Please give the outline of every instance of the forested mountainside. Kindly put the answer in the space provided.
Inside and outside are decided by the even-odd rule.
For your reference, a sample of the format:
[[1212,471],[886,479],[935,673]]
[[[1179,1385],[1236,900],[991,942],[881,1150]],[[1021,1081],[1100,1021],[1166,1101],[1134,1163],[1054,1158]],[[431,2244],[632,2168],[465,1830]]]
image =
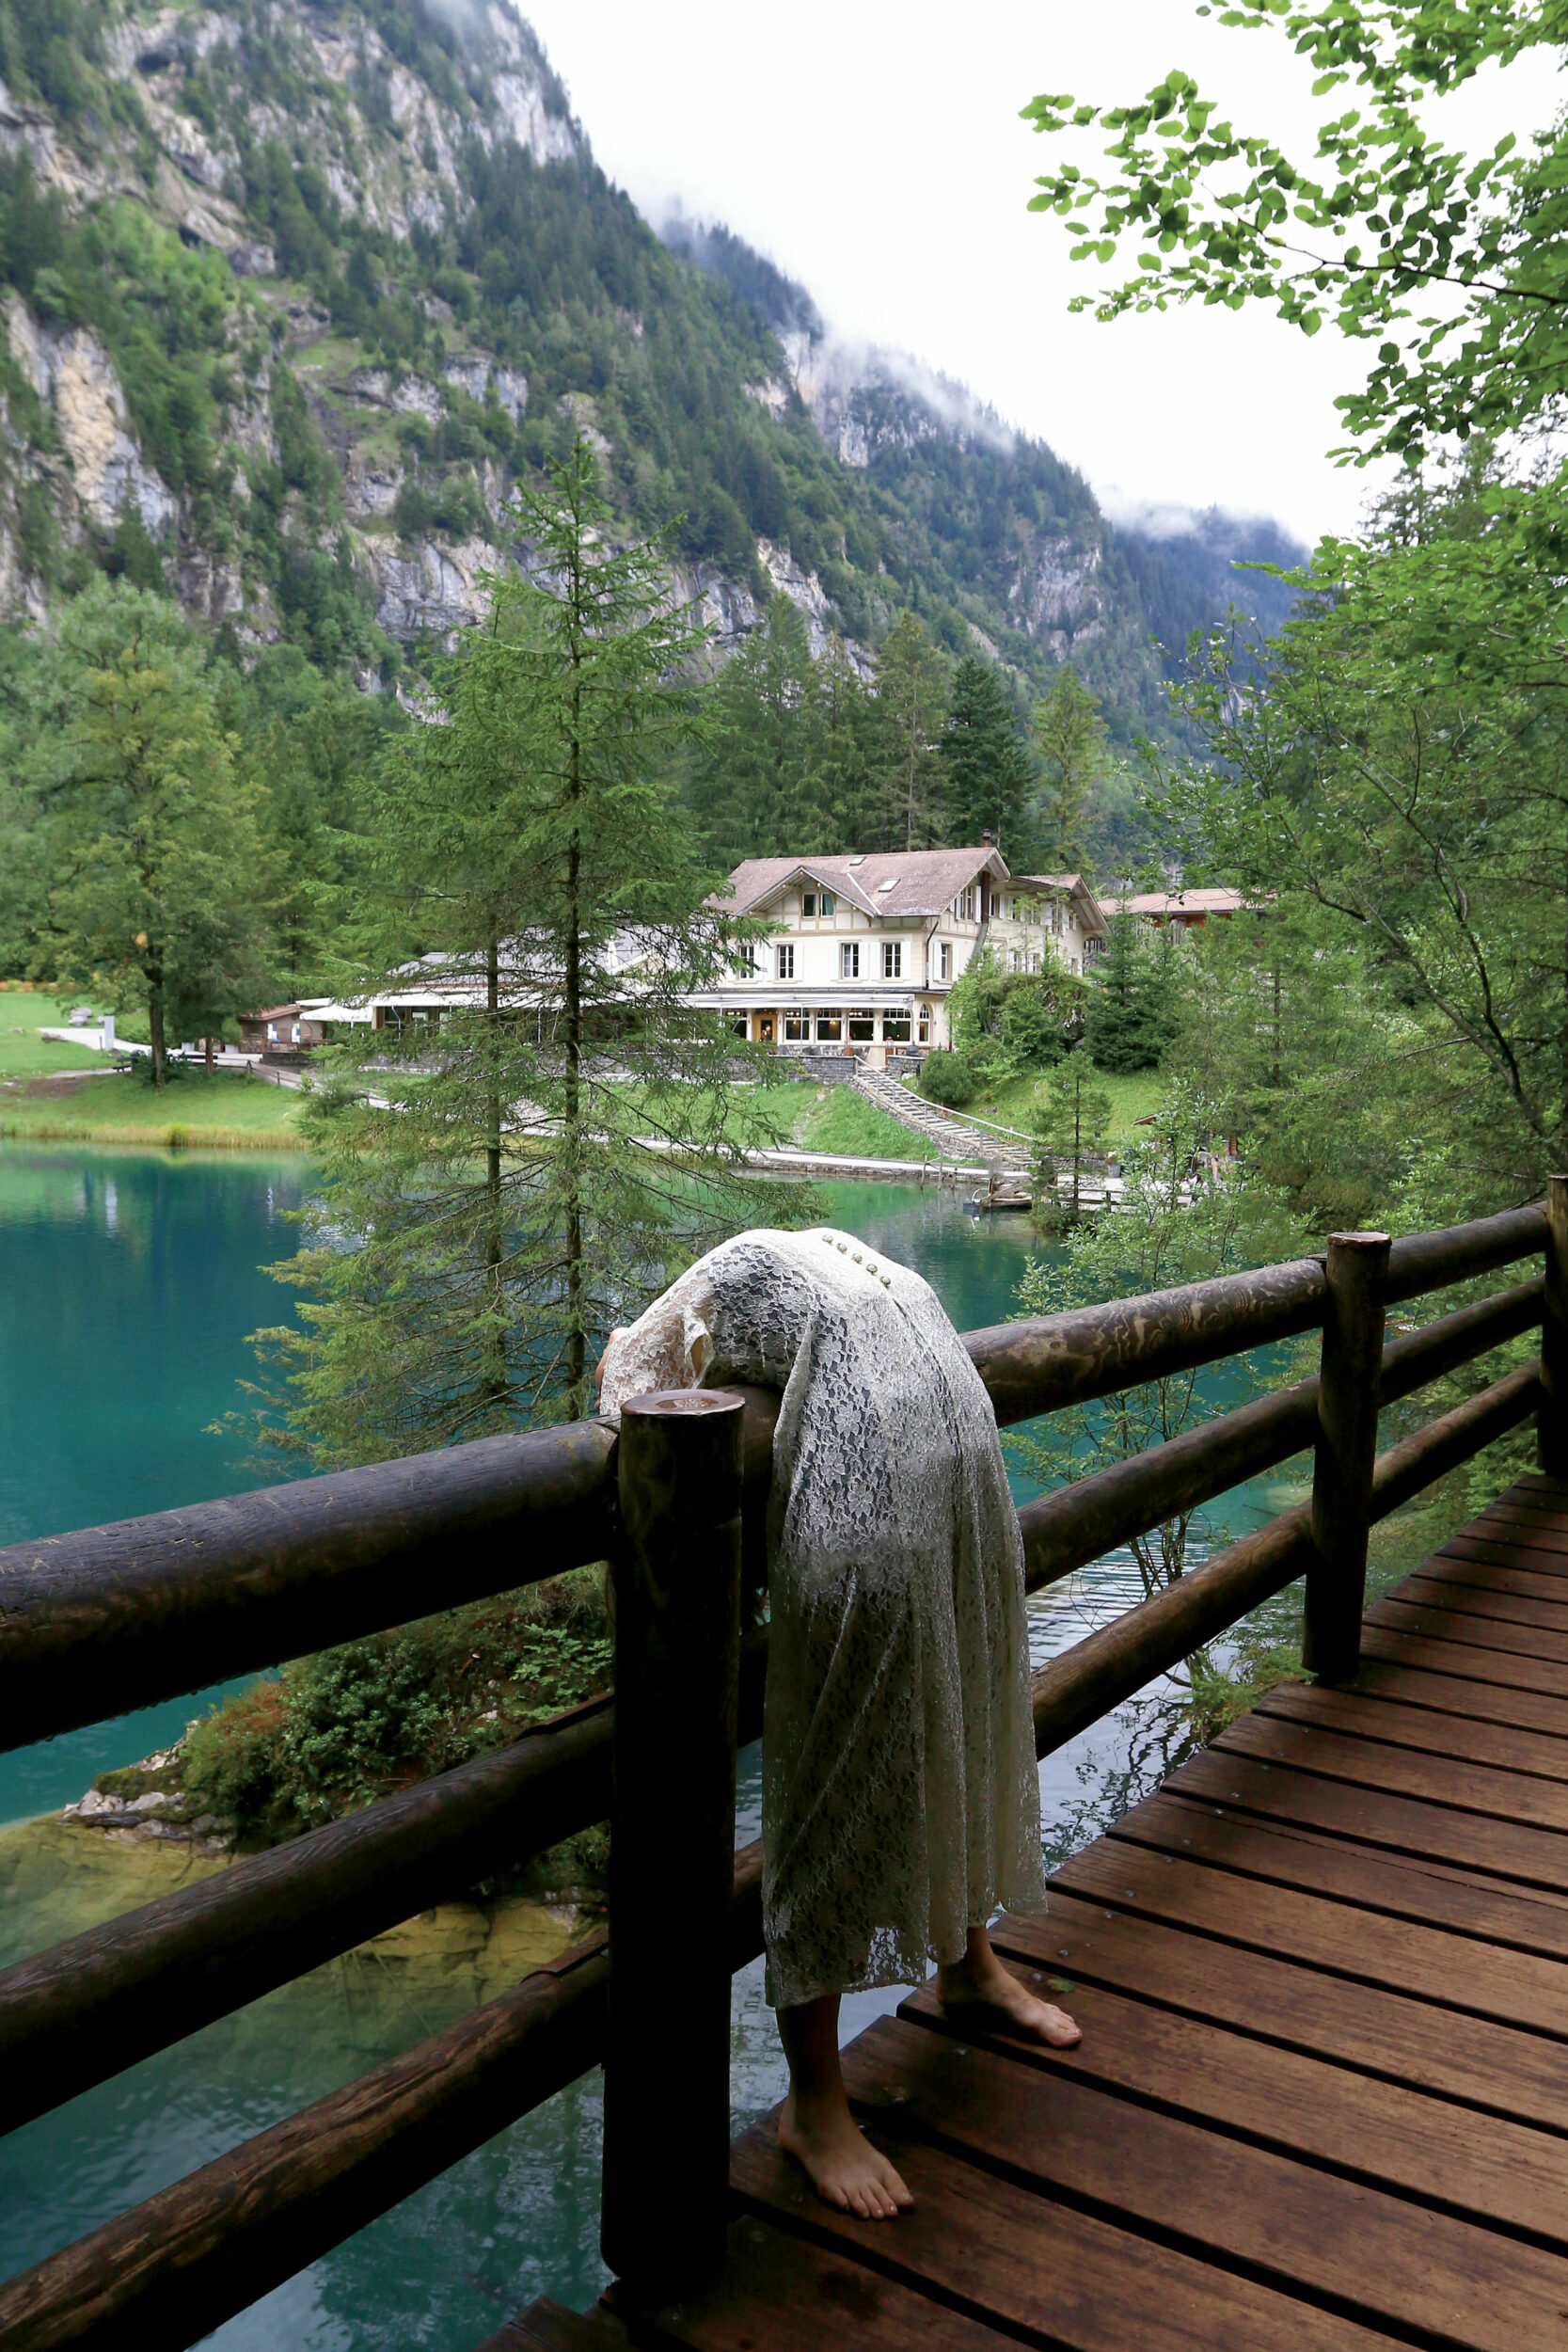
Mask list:
[[156,9],[115,0],[4,0],[0,23],[0,248],[6,336],[0,345],[0,612],[34,615],[98,566],[170,591],[234,653],[288,639],[317,666],[384,683],[482,609],[483,572],[504,561],[508,488],[581,430],[601,453],[610,494],[631,526],[670,524],[688,585],[704,596],[721,654],[781,590],[806,612],[815,643],[836,631],[869,654],[906,608],[955,656],[990,649],[1037,691],[1068,657],[1102,697],[1117,733],[1163,724],[1160,655],[1236,600],[1276,618],[1278,588],[1228,569],[1229,553],[1291,554],[1276,537],[1155,542],[1109,525],[1083,479],[1041,444],[1015,437],[965,395],[875,354],[862,361],[832,347],[804,293],[723,230],[654,231],[601,171],[532,31],[502,0],[469,0],[448,15],[422,0],[247,0]]

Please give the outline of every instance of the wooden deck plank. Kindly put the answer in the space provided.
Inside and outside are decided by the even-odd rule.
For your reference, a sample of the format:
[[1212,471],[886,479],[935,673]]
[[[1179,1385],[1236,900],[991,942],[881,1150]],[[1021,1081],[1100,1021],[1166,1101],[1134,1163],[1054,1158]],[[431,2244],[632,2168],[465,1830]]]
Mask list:
[[1261,1881],[1249,1883],[1243,1900],[1232,1874],[1184,1859],[1149,1852],[1120,1840],[1102,1840],[1064,1867],[1058,1877],[1064,1886],[1092,1900],[1198,1931],[1243,1948],[1276,1953],[1328,1974],[1407,1994],[1450,2010],[1518,2024],[1540,2035],[1568,2040],[1568,1964],[1528,1953],[1478,1944],[1452,1931],[1353,1907]]
[[[1568,2141],[1549,2132],[1493,2120],[1482,2133],[1471,2112],[1413,2089],[1251,2040],[1104,1989],[1076,1984],[1071,2002],[1085,2040],[1070,2051],[1053,2051],[1002,2035],[986,2038],[983,2045],[1021,2064],[1062,2074],[1286,2154],[1297,2153],[1331,2171],[1568,2251]],[[955,2032],[927,1988],[902,2003],[898,2014],[935,2031]],[[1044,1989],[1045,1972],[1014,1963],[1015,1972],[1033,1989]]]
[[1408,1627],[1386,1626],[1370,1611],[1362,1633],[1362,1671],[1369,1661],[1384,1661],[1474,1682],[1479,1680],[1501,1689],[1568,1700],[1568,1669],[1552,1662],[1534,1660],[1525,1655],[1481,1648],[1466,1642],[1452,1642],[1430,1637]]
[[[821,2352],[850,2345],[863,2352],[1000,2352],[1017,2338],[863,2263],[842,2232],[837,2245],[783,2232],[752,2213],[732,2224],[724,2271],[712,2286],[679,2302],[645,2312],[612,2289],[612,2309],[626,2309],[632,2344],[650,2345],[675,2343],[701,2352]],[[747,2143],[744,2137],[732,2153],[732,2165]],[[823,2229],[817,2237],[828,2242],[834,2233]]]
[[1392,1852],[1444,1863],[1452,1868],[1526,1889],[1560,1895],[1568,1891],[1568,1853],[1558,1833],[1386,1792],[1370,1792],[1335,1777],[1288,1770],[1276,1762],[1254,1759],[1233,1750],[1210,1749],[1194,1756],[1165,1785],[1195,1802],[1239,1809]]
[[1366,1655],[1364,1633],[1361,1671],[1348,1688],[1369,1698],[1383,1699],[1397,1707],[1421,1707],[1480,1724],[1510,1724],[1521,1731],[1541,1731],[1557,1740],[1568,1740],[1568,1699],[1552,1698],[1544,1691],[1517,1691],[1503,1682],[1473,1682],[1466,1675],[1432,1674],[1423,1666],[1403,1666]]
[[625,2352],[630,2342],[626,2324],[602,2303],[584,2313],[575,2312],[546,2297],[541,2297],[478,2348],[478,2352]]
[[[1204,2261],[1041,2195],[1036,2188],[982,2169],[899,2127],[885,2108],[867,2117],[870,2136],[895,2157],[917,2201],[915,2211],[890,2223],[863,2222],[825,2208],[777,2148],[769,2118],[738,2141],[732,2159],[732,2185],[754,2212],[857,2254],[904,2291],[924,2289],[971,2311],[985,2310],[1011,2331],[1076,2352],[1131,2352],[1152,2342],[1180,2352],[1361,2352],[1388,2345],[1389,2339]],[[772,2341],[764,2324],[756,2331],[759,2345]]]
[[1467,1531],[1450,1539],[1436,1556],[1456,1561],[1468,1560],[1479,1565],[1513,1565],[1528,1569],[1544,1576],[1560,1575],[1568,1565],[1568,1559],[1558,1546],[1547,1542],[1543,1535],[1517,1524],[1505,1530],[1501,1524],[1484,1530]]
[[1375,1602],[1367,1613],[1371,1624],[1413,1633],[1433,1641],[1460,1641],[1470,1645],[1515,1655],[1538,1663],[1568,1664],[1568,1633],[1509,1624],[1499,1620],[1470,1615],[1458,1619],[1447,1605],[1421,1606],[1386,1598]]
[[1537,1532],[1556,1549],[1561,1549],[1561,1538],[1568,1526],[1568,1514],[1561,1506],[1560,1499],[1551,1504],[1525,1500],[1514,1500],[1505,1495],[1466,1524],[1469,1530],[1479,1531],[1525,1529]]
[[1273,1952],[1255,1952],[1183,1929],[1075,1898],[1053,1883],[1051,1915],[1040,1920],[1001,1919],[992,1933],[998,1949],[1027,1964],[1127,1994],[1255,2038],[1421,2089],[1470,2107],[1568,2135],[1568,2077],[1560,2045],[1517,2026],[1473,2017],[1457,2032],[1451,2013],[1403,1994],[1332,1978]]
[[1128,2223],[1291,2293],[1333,2302],[1365,2327],[1425,2331],[1472,2352],[1512,2352],[1554,2339],[1568,2303],[1568,2258],[1424,2207],[1417,2219],[1407,2201],[1088,2087],[895,2019],[882,2019],[845,2052],[846,2087],[895,2162],[919,2138],[1034,2187]]
[[1446,1585],[1470,1586],[1486,1592],[1508,1593],[1560,1606],[1568,1606],[1568,1557],[1561,1574],[1546,1574],[1535,1569],[1508,1566],[1496,1562],[1459,1554],[1433,1553],[1422,1564],[1419,1573],[1423,1580]]
[[1281,1720],[1462,1761],[1468,1761],[1556,1783],[1568,1782],[1568,1737],[1464,1718],[1453,1713],[1416,1704],[1394,1705],[1365,1691],[1329,1689],[1288,1682],[1264,1694],[1253,1711],[1262,1721]]
[[1515,1594],[1500,1587],[1490,1576],[1470,1581],[1440,1579],[1416,1572],[1402,1580],[1384,1596],[1385,1599],[1407,1601],[1412,1606],[1443,1609],[1461,1618],[1482,1616],[1533,1630],[1538,1629],[1559,1636],[1568,1632],[1568,1586],[1562,1603]]
[[[1210,1746],[1209,1755],[1238,1756],[1341,1782],[1371,1798],[1386,1794],[1554,1834],[1560,1839],[1568,1829],[1568,1790],[1559,1781],[1447,1755],[1421,1751],[1255,1711],[1237,1720]],[[1568,1847],[1558,1849],[1558,1868],[1568,1871]]]
[[1496,1944],[1568,1963],[1568,1900],[1501,1886],[1496,1880],[1442,1868],[1426,1859],[1397,1855],[1291,1825],[1258,1820],[1231,1806],[1219,1816],[1212,1807],[1163,1790],[1132,1810],[1108,1833],[1113,1840],[1129,1842],[1356,1906],[1438,1926],[1485,1944]]

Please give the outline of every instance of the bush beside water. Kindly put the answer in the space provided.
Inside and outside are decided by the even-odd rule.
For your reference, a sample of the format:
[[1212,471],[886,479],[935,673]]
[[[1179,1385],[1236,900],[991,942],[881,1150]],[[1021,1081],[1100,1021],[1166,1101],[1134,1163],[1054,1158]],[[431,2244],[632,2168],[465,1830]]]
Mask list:
[[[585,1567],[538,1585],[461,1608],[301,1660],[228,1699],[188,1732],[181,1753],[187,1810],[218,1816],[240,1851],[255,1851],[285,1841],[520,1736],[559,1712],[599,1693],[610,1685],[611,1646],[600,1571]],[[548,1856],[542,1884],[597,1883],[602,1879],[605,1833],[590,1831]]]

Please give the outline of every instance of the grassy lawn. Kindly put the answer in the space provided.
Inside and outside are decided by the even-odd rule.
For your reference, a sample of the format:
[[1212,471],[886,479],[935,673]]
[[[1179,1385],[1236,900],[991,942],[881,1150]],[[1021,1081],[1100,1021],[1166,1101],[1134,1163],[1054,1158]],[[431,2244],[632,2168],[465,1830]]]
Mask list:
[[36,1076],[53,1072],[103,1067],[103,1057],[90,1049],[43,1039],[37,1032],[41,1025],[65,1025],[71,1007],[85,1000],[81,997],[58,998],[35,993],[0,990],[0,1079]]
[[300,1094],[245,1073],[183,1071],[159,1092],[140,1071],[82,1079],[0,1071],[0,1135],[46,1140],[260,1149],[302,1149],[297,1130]]
[[[1107,1137],[1113,1146],[1125,1145],[1148,1132],[1137,1127],[1136,1120],[1156,1111],[1164,1089],[1159,1072],[1151,1071],[1120,1076],[1099,1073],[1096,1083],[1111,1099],[1113,1110]],[[1037,1100],[1044,1097],[1047,1081],[1043,1075],[1014,1079],[966,1106],[969,1115],[996,1120],[1005,1125],[1027,1131],[1028,1116]]]
[[802,1085],[790,1090],[804,1099],[796,1106],[792,1125],[792,1141],[801,1148],[826,1153],[918,1161],[933,1155],[933,1147],[845,1083],[820,1087]]

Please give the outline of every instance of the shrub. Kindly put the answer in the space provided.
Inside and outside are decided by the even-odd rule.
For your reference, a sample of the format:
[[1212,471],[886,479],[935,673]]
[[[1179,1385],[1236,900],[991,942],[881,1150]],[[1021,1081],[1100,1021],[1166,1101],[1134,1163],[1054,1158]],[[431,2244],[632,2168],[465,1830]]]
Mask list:
[[981,1077],[968,1058],[949,1050],[937,1050],[927,1055],[920,1067],[920,1090],[927,1098],[943,1106],[962,1108],[974,1100],[980,1090]]
[[593,1571],[579,1570],[519,1593],[470,1605],[302,1660],[229,1699],[192,1730],[184,1746],[184,1784],[192,1803],[228,1821],[242,1851],[271,1846],[358,1808],[393,1789],[454,1766],[608,1687],[611,1649],[600,1585]]

